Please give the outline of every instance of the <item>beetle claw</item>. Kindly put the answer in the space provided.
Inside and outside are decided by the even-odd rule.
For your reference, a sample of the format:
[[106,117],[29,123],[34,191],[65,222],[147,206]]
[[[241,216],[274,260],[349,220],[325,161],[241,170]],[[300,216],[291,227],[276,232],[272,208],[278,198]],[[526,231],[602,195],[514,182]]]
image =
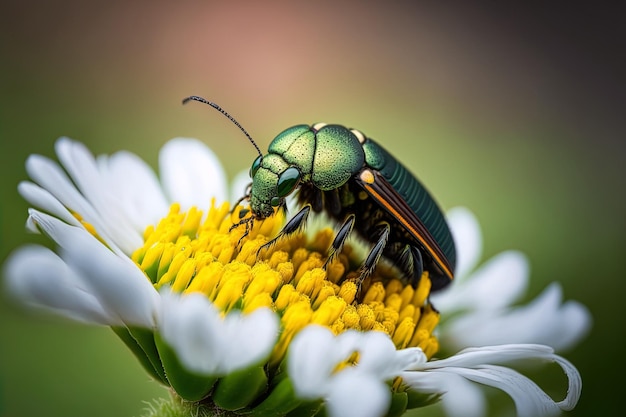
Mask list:
[[350,214],[346,219],[335,237],[329,249],[329,253],[327,258],[323,265],[323,269],[325,269],[339,253],[343,247],[345,242],[349,236],[353,228],[355,220],[355,214]]
[[366,258],[363,264],[360,269],[359,280],[359,284],[362,284],[364,280],[372,274],[376,267],[384,249],[387,243],[391,229],[389,223],[382,223],[381,225],[382,231],[376,243]]
[[423,261],[421,253],[418,247],[411,245],[406,245],[402,251],[400,257],[400,265],[402,270],[406,271],[408,279],[414,289],[416,289],[418,285],[424,270],[423,265]]
[[265,249],[270,247],[283,237],[287,237],[295,233],[300,230],[306,223],[311,207],[310,205],[305,205],[302,209],[291,218],[277,235],[276,237],[259,247],[257,251],[257,258],[261,251]]
[[238,240],[236,245],[236,249],[241,249],[242,242],[244,238],[246,238],[249,234],[254,224],[255,217],[251,215],[251,217],[244,218],[242,219],[238,222],[234,224],[229,228],[229,232],[238,227],[242,225],[245,225],[245,230],[243,234]]

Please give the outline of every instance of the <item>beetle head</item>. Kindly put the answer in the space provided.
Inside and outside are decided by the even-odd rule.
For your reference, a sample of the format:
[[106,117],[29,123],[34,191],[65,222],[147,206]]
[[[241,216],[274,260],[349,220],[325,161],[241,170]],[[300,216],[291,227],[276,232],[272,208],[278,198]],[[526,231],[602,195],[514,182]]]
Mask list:
[[286,197],[292,193],[297,187],[301,179],[301,173],[297,168],[286,163],[280,156],[273,154],[269,154],[264,157],[259,156],[253,163],[250,170],[250,174],[252,179],[252,185],[250,193],[250,207],[255,217],[259,219],[263,219],[272,215],[276,207],[284,206]]

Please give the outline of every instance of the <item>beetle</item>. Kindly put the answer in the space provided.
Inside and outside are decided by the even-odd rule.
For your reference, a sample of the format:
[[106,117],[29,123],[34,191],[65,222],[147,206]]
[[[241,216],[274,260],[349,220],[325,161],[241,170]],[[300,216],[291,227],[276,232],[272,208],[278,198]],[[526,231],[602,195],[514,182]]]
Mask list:
[[338,254],[353,230],[372,246],[360,269],[359,284],[373,272],[381,257],[391,261],[402,273],[415,289],[424,271],[428,271],[432,284],[431,291],[442,289],[453,280],[456,261],[456,248],[444,215],[433,198],[422,184],[394,157],[379,144],[359,131],[342,126],[322,123],[293,126],[278,134],[269,145],[268,153],[264,156],[250,136],[236,120],[216,104],[195,95],[182,101],[199,101],[214,107],[237,125],[254,145],[259,155],[252,164],[250,171],[252,183],[242,200],[249,200],[251,215],[233,226],[246,225],[246,235],[253,222],[274,215],[277,209],[286,207],[286,198],[295,192],[299,210],[285,225],[278,234],[261,248],[269,246],[281,238],[294,233],[304,226],[311,210],[317,213],[325,212],[340,225],[329,251],[324,267]]

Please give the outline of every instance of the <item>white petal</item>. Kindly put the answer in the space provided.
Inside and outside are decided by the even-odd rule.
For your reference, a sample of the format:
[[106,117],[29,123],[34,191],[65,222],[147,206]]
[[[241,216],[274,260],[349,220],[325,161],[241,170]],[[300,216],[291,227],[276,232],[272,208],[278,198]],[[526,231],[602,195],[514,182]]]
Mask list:
[[454,282],[446,289],[432,295],[431,299],[434,305],[445,315],[461,310],[494,310],[508,306],[521,297],[526,289],[529,281],[529,271],[528,260],[522,253],[515,251],[505,251],[495,256],[483,265],[478,270],[461,282]]
[[[591,314],[588,308],[584,305],[578,302],[569,300],[561,306],[560,313],[560,318],[554,320],[560,328],[560,338],[558,342],[551,338],[550,346],[553,346],[556,351],[563,352],[571,349],[589,334],[593,322]],[[533,340],[534,343],[542,343],[542,342]]]
[[551,347],[542,345],[530,344],[507,344],[509,345],[486,346],[467,348],[448,358],[437,360],[432,360],[424,364],[421,369],[434,369],[450,367],[472,367],[479,366],[483,364],[504,364],[525,359],[539,359],[552,361],[555,356]]
[[249,174],[249,169],[240,172],[236,175],[231,183],[230,192],[230,200],[233,204],[245,195],[248,187],[252,181]]
[[90,204],[93,209],[99,211],[107,205],[109,199],[105,197],[111,190],[105,188],[102,178],[98,171],[94,157],[84,144],[65,137],[61,137],[55,143],[55,149],[62,166],[67,172],[76,188],[80,193]]
[[146,276],[130,259],[116,255],[95,238],[82,228],[71,226],[51,216],[32,210],[30,215],[43,231],[61,247],[61,255],[71,269],[81,276],[91,293],[97,298],[109,314],[115,314],[126,324],[153,328],[158,300],[158,294]]
[[55,149],[60,162],[69,175],[75,182],[78,189],[82,191],[83,195],[89,198],[89,193],[96,191],[91,189],[91,186],[99,181],[94,157],[84,144],[70,139],[66,137],[61,137],[55,143]]
[[296,394],[302,399],[314,399],[323,397],[328,388],[327,383],[331,376],[336,365],[341,361],[347,359],[352,346],[347,346],[342,349],[336,349],[337,342],[331,331],[322,326],[310,325],[299,332],[292,341],[288,353],[288,372],[293,382]]
[[463,207],[459,207],[451,209],[447,213],[447,220],[457,248],[457,260],[455,274],[455,280],[458,282],[462,281],[477,264],[482,253],[482,236],[478,222],[476,218],[471,211]]
[[126,325],[135,325],[150,328],[154,327],[159,296],[149,280],[141,270],[127,258],[119,257],[101,245],[92,236],[79,229],[75,229],[72,244],[66,246],[67,262],[80,273],[88,278],[91,287],[106,308],[117,313]]
[[44,189],[51,193],[60,203],[74,212],[78,213],[89,222],[92,224],[97,221],[97,216],[96,212],[89,202],[80,194],[71,181],[59,166],[54,161],[39,155],[30,155],[26,162],[26,169],[30,177],[39,185]]
[[441,400],[446,416],[463,417],[480,417],[486,415],[487,406],[484,392],[479,386],[471,382],[459,375],[453,373],[437,372],[407,372],[402,374],[403,381],[417,391],[425,393],[443,393]]
[[219,345],[220,341],[219,328],[219,311],[211,304],[207,298],[198,293],[193,293],[183,297],[165,289],[161,291],[162,307],[159,324],[159,330],[164,340],[173,348],[182,364],[190,370],[206,374],[216,374],[221,360]]
[[[142,234],[144,229],[136,230],[129,218],[125,213],[123,207],[124,202],[118,192],[118,187],[111,186],[100,173],[94,157],[84,144],[65,138],[61,138],[54,144],[59,159],[80,191],[86,198],[102,220],[102,224],[97,230],[106,232],[125,253],[129,254],[143,243]],[[127,177],[132,177],[136,172],[126,172]]]
[[217,322],[219,318],[219,312],[202,294],[190,294],[184,297],[165,290],[161,290],[162,308],[159,321],[159,331],[164,340],[175,350],[180,361],[188,369],[201,373],[214,373],[218,367],[218,362],[221,358],[216,357],[219,341],[219,335],[217,331]]
[[[591,315],[585,306],[575,301],[568,301],[562,305],[562,289],[559,283],[553,282],[534,300],[526,306],[513,309],[506,316],[508,323],[519,325],[526,343],[536,343],[549,345],[558,351],[569,349],[589,333],[591,326]],[[519,343],[512,340],[507,343]],[[524,325],[520,325],[522,321],[526,321]]]
[[7,290],[23,302],[37,308],[43,309],[73,320],[90,323],[106,325],[118,325],[122,322],[114,315],[109,314],[102,306],[97,298],[89,292],[81,277],[69,268],[65,262],[49,249],[38,246],[25,246],[11,254],[4,267]]
[[[572,409],[578,401],[582,388],[582,381],[576,368],[566,360],[559,356],[554,354],[550,347],[541,345],[529,345],[517,344],[465,349],[454,356],[441,360],[434,360],[420,366],[415,373],[409,371],[402,375],[405,382],[417,390],[435,391],[438,387],[443,390],[447,387],[442,382],[442,377],[433,377],[432,382],[425,374],[433,374],[442,373],[459,375],[469,380],[500,389],[506,392],[512,397],[516,404],[518,414],[522,416],[550,415],[558,413],[560,409],[565,410]],[[568,379],[568,389],[566,398],[556,403],[532,381],[526,377],[511,369],[493,365],[519,361],[521,360],[537,360],[557,363],[564,371]],[[425,371],[420,376],[420,370]]]
[[569,411],[574,409],[580,397],[582,390],[582,379],[577,369],[573,364],[562,357],[557,355],[555,355],[553,359],[563,370],[568,380],[568,386],[566,398],[561,401],[557,402],[557,406],[563,410]]
[[71,225],[80,226],[80,222],[51,194],[46,190],[33,183],[26,181],[22,181],[18,186],[18,191],[24,199],[35,207],[58,218]]
[[[77,213],[97,230],[99,235],[107,244],[114,251],[121,254],[124,253],[119,248],[115,241],[111,236],[106,224],[98,213],[88,200],[77,190],[74,184],[61,168],[54,161],[39,155],[30,155],[26,162],[26,168],[29,175],[34,181],[51,194],[64,206],[73,212]],[[69,140],[63,139],[62,143]]]
[[534,343],[548,345],[559,351],[564,350],[574,345],[589,332],[591,325],[591,317],[588,311],[583,305],[571,301],[561,305],[562,297],[561,287],[556,283],[552,283],[544,292],[528,305],[504,311],[480,312],[469,314],[453,319],[442,328],[441,337],[442,344],[449,349],[458,349],[466,347],[516,343]]
[[226,181],[224,171],[218,159],[210,149],[198,140],[185,138],[177,138],[169,141],[161,148],[159,160],[161,179],[164,189],[171,202],[179,202],[184,211],[195,205],[202,209],[210,206],[212,198],[216,199],[217,204],[222,203],[227,196],[226,189]]
[[276,314],[269,309],[264,308],[260,308],[249,314],[243,315],[237,312],[232,312],[226,315],[224,319],[224,329],[221,337],[229,341],[229,347],[225,350],[226,356],[224,363],[225,371],[230,372],[235,370],[244,368],[250,364],[259,363],[268,357],[271,352],[278,337],[279,329],[279,322]]
[[167,214],[169,205],[163,193],[161,186],[155,173],[141,158],[130,152],[121,151],[109,156],[100,156],[97,160],[99,169],[108,188],[115,190],[115,194],[121,203],[125,214],[138,232],[142,233],[147,225],[156,223]]
[[384,416],[389,407],[391,398],[390,390],[387,384],[367,373],[360,372],[355,368],[342,370],[332,381],[328,389],[328,394],[326,398],[326,405],[330,417],[373,417]]
[[[336,336],[326,327],[309,325],[297,334],[291,344],[288,353],[288,372],[293,383],[296,394],[299,398],[308,399],[325,398],[329,416],[381,416],[387,411],[390,401],[390,390],[385,381],[401,373],[402,367],[413,363],[423,355],[419,349],[399,353],[388,336],[380,332],[364,332],[348,331]],[[351,356],[353,352],[359,352],[359,363],[354,367],[347,367],[336,373],[336,367]]]
[[582,381],[578,370],[568,361],[560,356],[555,354],[552,348],[548,346],[532,344],[511,344],[509,345],[489,346],[478,348],[468,348],[451,357],[442,360],[427,362],[422,369],[434,369],[484,367],[486,363],[500,365],[523,360],[538,360],[544,362],[554,362],[562,368],[568,379],[568,389],[566,399],[555,404],[563,410],[572,409],[579,400],[582,388]]
[[32,217],[29,216],[27,219],[26,224],[26,230],[31,233],[38,234],[40,233],[40,231],[37,224],[33,221]]
[[[287,361],[288,371],[297,396],[303,399],[312,399],[325,398],[328,411],[331,416],[382,416],[388,410],[390,399],[390,388],[385,382],[400,374],[403,370],[419,361],[425,362],[425,357],[420,349],[408,349],[401,351],[396,351],[394,344],[387,335],[381,332],[367,332],[347,331],[336,336],[326,327],[309,325],[296,335],[289,348]],[[356,366],[344,368],[337,373],[337,366],[349,358],[355,352],[359,352],[359,360]]]
[[379,375],[383,379],[389,379],[398,375],[405,369],[418,362],[420,363],[427,360],[422,350],[418,348],[410,348],[397,351],[395,345],[386,333],[375,331],[356,333],[360,336],[354,349],[361,352],[358,365],[358,369]]
[[484,365],[479,369],[468,369],[458,368],[450,371],[454,372],[472,381],[503,390],[514,400],[516,407],[518,416],[523,417],[549,416],[560,414],[561,410],[557,404],[531,380],[515,371],[511,369],[503,367]]
[[70,180],[57,163],[43,156],[34,154],[29,156],[26,161],[26,169],[29,176],[38,184],[52,194],[65,206],[76,212],[81,212],[82,215],[93,213],[93,209],[81,194],[76,189]]
[[162,298],[162,312],[159,324],[159,330],[165,341],[173,348],[182,364],[189,370],[205,375],[224,375],[236,370],[245,368],[260,362],[269,355],[278,334],[278,319],[274,313],[263,308],[245,316],[230,312],[224,321],[220,313],[202,293],[192,293],[181,296],[165,289],[161,292]]
[[480,417],[485,415],[486,406],[486,402],[484,394],[479,386],[459,377],[459,379],[449,379],[448,384],[448,392],[442,397],[442,404],[445,411],[446,415],[450,416],[469,417]]
[[84,144],[65,137],[61,137],[55,143],[55,149],[60,162],[63,167],[67,172],[78,189],[85,198],[92,203],[95,208],[101,207],[104,202],[100,191],[103,187],[102,180],[97,168],[94,157]]

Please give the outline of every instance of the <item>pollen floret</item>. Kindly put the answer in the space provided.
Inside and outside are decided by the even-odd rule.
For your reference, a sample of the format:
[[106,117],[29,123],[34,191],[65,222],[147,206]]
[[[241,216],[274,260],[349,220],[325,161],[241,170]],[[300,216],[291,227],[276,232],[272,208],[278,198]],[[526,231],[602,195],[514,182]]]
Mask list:
[[430,290],[430,281],[426,271],[416,289],[394,277],[393,270],[382,268],[360,285],[357,279],[360,262],[349,245],[324,268],[326,252],[333,237],[333,229],[323,229],[309,240],[303,232],[280,240],[268,248],[260,248],[280,231],[283,218],[277,215],[255,224],[244,238],[245,226],[232,228],[239,218],[240,206],[231,213],[227,203],[210,207],[204,221],[202,212],[195,207],[183,213],[177,203],[171,206],[169,214],[154,227],[148,227],[144,234],[145,245],[134,252],[132,258],[146,274],[157,289],[168,286],[176,292],[187,293],[198,292],[204,294],[224,315],[233,310],[249,313],[260,307],[268,307],[280,315],[281,333],[269,361],[271,368],[280,364],[293,337],[309,323],[329,327],[335,335],[350,329],[365,331],[382,331],[389,335],[398,349],[409,347],[420,347],[429,358],[438,350],[438,341],[432,334],[440,316],[427,301]]

